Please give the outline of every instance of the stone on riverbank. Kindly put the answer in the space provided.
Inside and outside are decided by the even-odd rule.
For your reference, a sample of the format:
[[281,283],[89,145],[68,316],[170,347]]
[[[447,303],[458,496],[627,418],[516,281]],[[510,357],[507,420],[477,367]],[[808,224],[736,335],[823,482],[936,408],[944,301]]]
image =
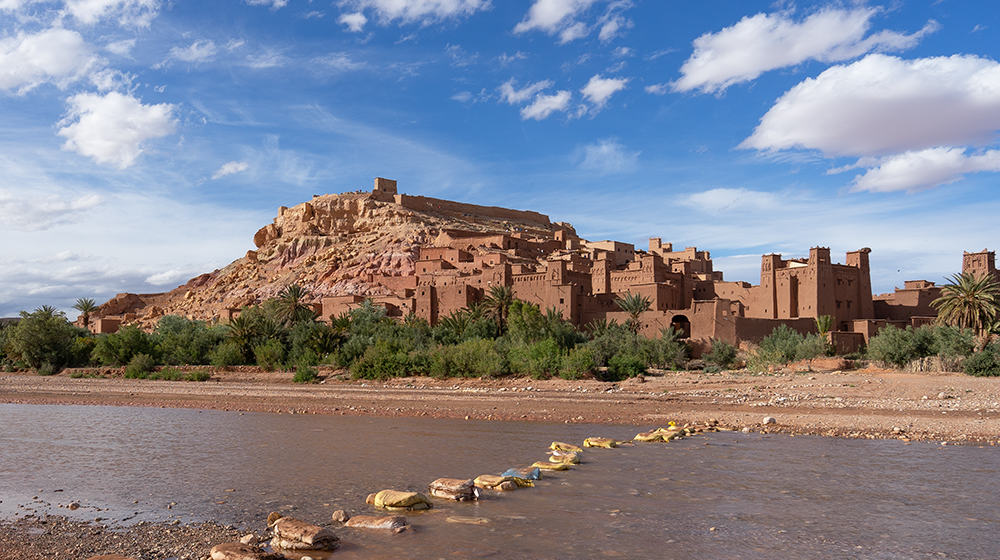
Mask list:
[[271,542],[272,548],[291,550],[335,550],[339,545],[339,539],[330,529],[320,527],[291,517],[281,517],[274,522],[272,528],[274,532],[274,537]]
[[222,543],[213,547],[210,552],[210,556],[211,560],[279,560],[283,558],[280,555],[267,553],[260,548],[249,544],[239,543]]

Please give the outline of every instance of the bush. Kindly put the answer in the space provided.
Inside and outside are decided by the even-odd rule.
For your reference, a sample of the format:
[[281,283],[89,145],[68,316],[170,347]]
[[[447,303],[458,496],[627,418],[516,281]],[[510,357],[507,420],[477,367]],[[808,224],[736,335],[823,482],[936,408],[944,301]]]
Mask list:
[[62,312],[49,307],[42,307],[31,313],[21,312],[21,320],[15,325],[3,329],[3,347],[7,362],[19,363],[30,368],[39,369],[48,364],[46,371],[58,372],[64,367],[76,365],[74,351],[76,339],[88,334],[85,330],[72,326]]
[[245,364],[243,353],[239,345],[234,342],[224,342],[211,351],[209,355],[210,364],[216,367],[225,367]]
[[772,333],[763,339],[760,344],[758,350],[761,356],[766,357],[779,363],[787,363],[796,359],[798,355],[798,349],[804,338],[801,334],[786,325],[782,324],[773,330]]
[[209,327],[204,321],[195,321],[175,315],[167,315],[160,319],[153,334],[153,340],[163,363],[175,365],[200,365],[209,363],[211,352],[225,339],[225,329],[221,327]]
[[913,360],[919,357],[917,341],[912,328],[902,329],[889,325],[879,331],[877,335],[870,338],[867,350],[867,355],[869,359],[882,362],[900,367],[904,366]]
[[143,354],[151,356],[155,353],[153,341],[149,335],[134,325],[130,325],[121,328],[117,332],[97,337],[92,357],[103,365],[110,366],[118,366],[128,364],[136,355]]
[[638,353],[625,352],[614,355],[609,361],[607,374],[604,380],[609,381],[619,381],[631,377],[635,377],[646,373],[647,368],[644,359]]
[[37,371],[38,375],[43,376],[48,376],[56,374],[60,371],[54,366],[50,363],[46,362],[39,367]]
[[172,367],[166,367],[157,371],[149,373],[146,378],[153,380],[179,381],[185,378],[185,373],[176,368]]
[[1000,376],[1000,347],[995,343],[987,345],[981,352],[975,353],[965,358],[963,362],[963,367],[966,374],[974,376]]
[[211,373],[207,371],[192,371],[187,374],[184,379],[187,381],[196,382],[203,382],[208,381],[211,377]]
[[125,369],[124,378],[135,378],[142,379],[147,378],[155,366],[155,360],[148,354],[136,354],[129,362]]
[[802,360],[811,359],[828,354],[831,348],[829,344],[824,337],[818,334],[810,334],[802,338],[796,349],[796,360]]
[[975,347],[975,338],[973,332],[969,329],[961,329],[957,327],[949,326],[936,326],[932,327],[926,326],[919,329],[933,329],[933,340],[932,353],[945,358],[953,358],[970,356],[973,352]]
[[376,379],[386,379],[398,376],[406,376],[409,372],[409,360],[408,353],[397,343],[387,340],[380,340],[373,346],[368,347],[362,356],[351,364],[350,369],[353,378]]
[[727,369],[733,366],[736,362],[738,351],[736,347],[724,341],[714,339],[710,351],[703,356],[704,361],[723,369]]
[[502,375],[508,372],[508,363],[498,350],[497,344],[493,340],[479,339],[472,339],[453,346],[439,346],[429,351],[429,373],[436,377],[490,377]]
[[598,366],[604,366],[608,365],[611,358],[616,354],[627,351],[634,351],[637,341],[636,337],[622,325],[613,324],[602,331],[586,344],[591,350]]
[[265,342],[254,347],[253,351],[257,365],[268,371],[273,371],[279,368],[283,362],[285,353],[284,346],[277,340],[272,339]]
[[314,383],[318,377],[318,373],[316,368],[308,365],[300,364],[296,369],[293,379],[294,383]]
[[644,358],[647,365],[662,369],[681,369],[687,360],[688,350],[686,343],[679,339],[680,333],[671,328],[662,329],[660,338],[652,339],[641,339],[640,347]]
[[512,372],[524,374],[528,374],[535,379],[543,379],[559,373],[561,368],[563,355],[558,344],[554,339],[549,338],[530,344],[517,344],[510,349],[509,359]]
[[562,359],[562,365],[559,374],[563,379],[574,380],[579,379],[593,372],[597,365],[593,350],[588,345],[581,345],[570,350]]
[[314,366],[319,364],[327,355],[336,351],[345,339],[342,333],[323,323],[307,321],[295,323],[288,335],[289,349],[287,362],[295,364],[306,364]]

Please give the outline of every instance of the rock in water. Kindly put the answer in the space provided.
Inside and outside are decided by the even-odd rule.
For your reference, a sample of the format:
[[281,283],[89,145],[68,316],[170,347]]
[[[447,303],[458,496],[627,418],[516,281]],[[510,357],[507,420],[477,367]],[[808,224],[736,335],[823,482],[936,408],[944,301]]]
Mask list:
[[351,518],[346,522],[345,526],[353,528],[388,530],[395,532],[401,532],[409,527],[408,523],[405,517],[399,516],[377,516],[359,515]]
[[331,514],[331,519],[333,522],[344,523],[350,519],[350,516],[343,510],[336,510]]
[[469,479],[440,478],[430,483],[429,488],[429,492],[431,496],[459,501],[469,501],[478,499],[478,493],[473,480]]
[[291,517],[282,517],[273,523],[274,537],[271,542],[272,548],[290,550],[322,550],[331,551],[336,549],[339,545],[339,539],[330,529],[320,527]]
[[282,556],[265,552],[261,548],[247,544],[239,543],[223,543],[213,547],[210,552],[210,556],[211,560],[281,560]]

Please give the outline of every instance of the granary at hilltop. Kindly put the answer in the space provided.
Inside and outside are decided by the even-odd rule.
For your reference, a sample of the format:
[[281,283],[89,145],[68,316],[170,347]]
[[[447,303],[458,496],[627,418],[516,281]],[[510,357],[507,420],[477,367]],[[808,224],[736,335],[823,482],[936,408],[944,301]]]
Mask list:
[[[202,319],[227,321],[244,305],[259,303],[293,281],[304,285],[317,299],[314,306],[325,321],[370,300],[386,309],[389,316],[400,318],[413,314],[432,323],[485,297],[492,286],[510,286],[515,297],[558,312],[578,327],[595,320],[624,321],[629,317],[614,301],[628,292],[649,298],[652,306],[640,317],[642,333],[651,336],[671,326],[695,343],[716,339],[733,343],[759,341],[781,323],[801,332],[816,332],[816,318],[825,314],[834,318],[831,340],[840,351],[854,350],[885,325],[919,325],[933,320],[935,313],[929,303],[940,294],[940,288],[924,280],[909,282],[892,293],[872,297],[868,247],[847,253],[842,264],[833,262],[829,248],[813,247],[807,257],[786,259],[776,253],[761,256],[760,284],[725,280],[722,272],[714,269],[710,253],[693,247],[678,249],[654,236],[645,250],[620,241],[591,241],[580,237],[572,226],[535,212],[469,204],[399,193],[394,180],[376,178],[373,190],[318,196],[293,208],[280,208],[276,219],[253,236],[257,248],[226,268],[201,276],[166,294],[121,294],[100,308],[93,325],[96,331],[112,330],[125,321],[151,326],[163,314],[179,314]],[[992,253],[966,254],[966,266],[995,271]]]

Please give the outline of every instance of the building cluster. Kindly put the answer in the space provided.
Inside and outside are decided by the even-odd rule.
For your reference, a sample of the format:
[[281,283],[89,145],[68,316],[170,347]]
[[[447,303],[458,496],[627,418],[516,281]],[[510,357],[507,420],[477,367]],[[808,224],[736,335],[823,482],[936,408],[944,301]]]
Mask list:
[[[828,314],[833,320],[831,340],[839,351],[848,352],[866,343],[869,337],[888,324],[900,326],[925,324],[937,316],[930,303],[940,295],[940,287],[926,280],[910,281],[890,294],[872,296],[868,247],[847,253],[844,264],[833,263],[829,248],[812,247],[807,258],[786,259],[777,254],[762,255],[759,285],[724,280],[722,272],[715,270],[709,252],[690,247],[678,251],[658,238],[651,238],[645,251],[619,241],[589,241],[579,237],[570,225],[555,223],[549,228],[489,233],[453,230],[443,231],[431,246],[420,247],[415,274],[406,276],[371,276],[367,281],[384,286],[391,295],[371,298],[392,316],[403,317],[411,313],[432,323],[485,297],[492,286],[510,286],[516,298],[537,304],[544,310],[553,309],[577,326],[600,320],[624,322],[629,316],[614,301],[628,292],[649,298],[651,308],[640,316],[642,332],[650,337],[671,326],[696,343],[720,339],[732,343],[759,341],[781,323],[804,333],[816,331],[816,318]],[[481,214],[502,218],[504,210],[419,197],[422,211],[455,212],[467,216]],[[349,295],[322,299],[322,316],[329,318],[362,303],[364,296]],[[992,251],[965,255],[963,270],[997,274]],[[405,204],[407,196],[397,194],[395,182],[377,178],[373,195],[386,202]],[[524,220],[524,213],[512,210],[510,218]],[[549,218],[532,214],[540,224]]]

